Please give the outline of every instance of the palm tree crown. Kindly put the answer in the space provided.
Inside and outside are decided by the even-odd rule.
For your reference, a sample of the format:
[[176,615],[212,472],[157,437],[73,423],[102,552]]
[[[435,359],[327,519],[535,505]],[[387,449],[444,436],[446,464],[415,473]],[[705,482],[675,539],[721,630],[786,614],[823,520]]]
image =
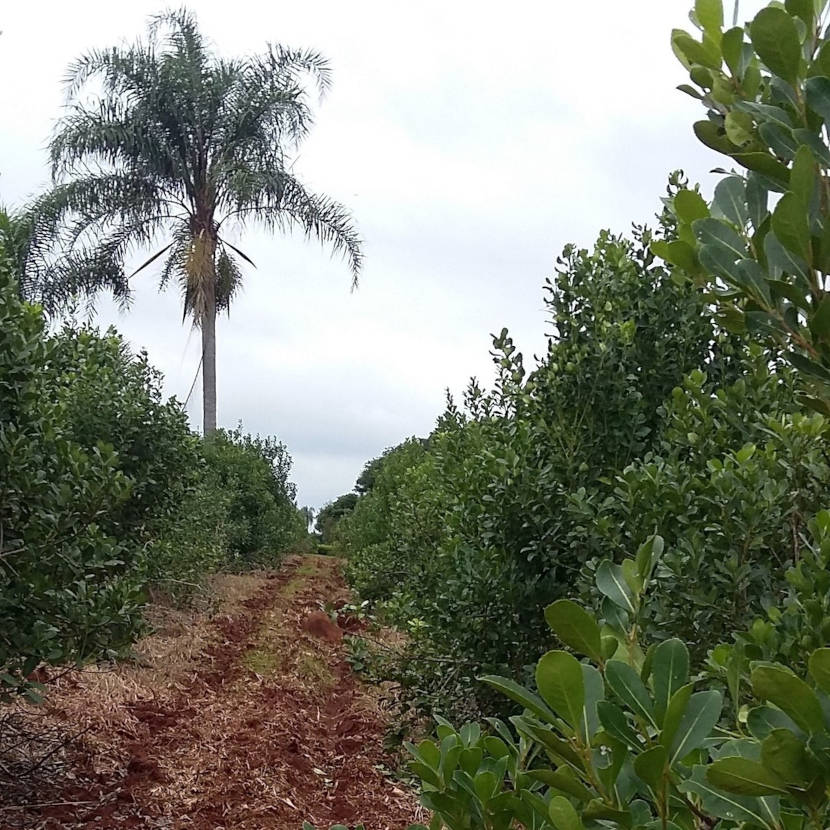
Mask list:
[[355,285],[362,262],[361,245],[349,212],[334,200],[309,192],[290,171],[290,155],[307,134],[313,120],[305,82],[312,79],[322,96],[330,83],[329,63],[319,54],[270,44],[263,54],[237,59],[222,59],[211,51],[190,12],[182,10],[151,18],[146,39],[135,44],[87,53],[71,66],[66,82],[68,107],[50,143],[54,188],[32,205],[33,228],[28,251],[27,282],[31,294],[52,311],[78,296],[92,297],[104,289],[125,303],[130,295],[129,275],[125,269],[125,258],[136,250],[162,245],[138,270],[161,259],[161,287],[175,281],[181,290],[184,311],[202,331],[206,434],[215,428],[215,312],[228,309],[242,279],[242,264],[251,260],[227,239],[227,230],[257,224],[271,231],[297,227],[346,256]]

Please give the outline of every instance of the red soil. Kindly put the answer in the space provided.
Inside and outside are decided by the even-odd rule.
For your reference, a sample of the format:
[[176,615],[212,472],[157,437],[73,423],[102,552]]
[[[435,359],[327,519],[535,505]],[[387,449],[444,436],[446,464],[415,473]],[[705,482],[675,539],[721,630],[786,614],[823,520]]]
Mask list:
[[[6,805],[0,789],[0,830],[76,828],[160,828],[198,830],[298,830],[306,819],[323,829],[334,823],[355,824],[363,822],[372,830],[399,830],[417,818],[415,799],[382,773],[384,716],[371,694],[355,679],[343,657],[342,630],[318,609],[321,600],[343,602],[347,595],[336,561],[325,557],[295,558],[274,578],[265,579],[236,615],[215,617],[211,639],[202,652],[199,669],[180,682],[136,700],[119,704],[125,726],[116,729],[111,716],[64,752],[66,772],[36,806]],[[258,649],[278,661],[269,671],[247,668]],[[49,715],[58,720],[69,717],[60,704],[76,691],[71,688],[56,695]],[[309,665],[320,670],[319,678],[301,668]],[[76,694],[89,693],[81,684]]]

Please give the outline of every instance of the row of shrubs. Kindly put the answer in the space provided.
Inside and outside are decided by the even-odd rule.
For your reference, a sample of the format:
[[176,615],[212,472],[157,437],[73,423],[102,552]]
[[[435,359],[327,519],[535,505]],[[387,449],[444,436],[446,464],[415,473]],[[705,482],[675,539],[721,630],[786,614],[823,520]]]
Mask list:
[[350,556],[350,578],[376,608],[409,631],[408,662],[387,662],[378,669],[400,679],[408,700],[456,714],[511,714],[456,728],[439,715],[436,739],[408,745],[433,830],[753,829],[792,830],[827,827],[830,816],[830,548],[828,420],[830,416],[830,146],[830,37],[826,28],[827,0],[772,2],[744,26],[725,27],[722,0],[696,0],[691,17],[695,32],[673,31],[672,48],[692,80],[679,89],[705,105],[707,118],[694,124],[696,137],[725,158],[712,203],[674,178],[656,238],[638,231],[633,244],[603,235],[593,252],[567,250],[549,297],[551,335],[547,355],[528,377],[506,331],[495,342],[497,386],[487,394],[472,383],[462,411],[451,405],[427,440],[410,440],[371,463],[374,486],[333,530]]
[[[658,532],[667,544],[650,593],[647,637],[683,637],[698,658],[781,598],[787,587],[786,570],[802,548],[808,520],[824,506],[830,469],[822,438],[828,427],[823,415],[801,413],[793,370],[780,360],[774,347],[751,343],[724,330],[713,317],[703,291],[679,281],[647,251],[652,235],[640,230],[632,241],[603,234],[593,251],[568,249],[546,294],[551,335],[546,355],[530,375],[524,371],[522,357],[505,331],[494,339],[495,387],[488,392],[471,383],[462,408],[451,403],[428,438],[408,440],[376,461],[372,487],[332,531],[349,557],[348,576],[362,598],[373,602],[386,619],[409,631],[408,647],[398,663],[383,657],[382,673],[394,676],[417,708],[467,716],[504,712],[504,702],[474,678],[495,672],[529,680],[537,655],[551,642],[540,608],[559,597],[574,596],[600,612],[603,601],[593,582],[597,564],[604,558],[620,559]],[[664,222],[659,238],[671,232]]]
[[204,575],[218,569],[277,563],[280,553],[306,536],[306,525],[295,505],[295,487],[288,481],[291,459],[282,443],[221,430],[205,442],[191,431],[181,404],[162,398],[160,374],[149,365],[146,354],[135,354],[113,329],[105,333],[86,327],[49,331],[40,309],[20,300],[12,264],[0,246],[0,697],[19,691],[36,694],[26,679],[40,663],[62,664],[115,655],[133,641],[142,628],[142,609],[153,586],[182,599],[198,587]]

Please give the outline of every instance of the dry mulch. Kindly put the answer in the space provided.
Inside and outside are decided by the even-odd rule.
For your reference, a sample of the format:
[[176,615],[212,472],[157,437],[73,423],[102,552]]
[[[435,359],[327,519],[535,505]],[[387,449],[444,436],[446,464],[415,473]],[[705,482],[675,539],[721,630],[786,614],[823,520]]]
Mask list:
[[57,680],[36,712],[4,712],[8,724],[22,723],[35,736],[80,736],[68,743],[53,738],[52,754],[29,779],[9,780],[0,768],[0,830],[56,830],[60,828],[150,828],[176,830],[298,830],[305,819],[324,829],[333,823],[364,824],[372,830],[398,830],[423,817],[413,795],[389,777],[381,745],[387,720],[375,694],[356,680],[344,658],[343,631],[320,606],[324,602],[336,607],[349,598],[336,560],[329,557],[291,557],[278,573],[221,578],[215,589],[223,601],[216,613],[159,612],[158,631],[137,644],[138,663],[66,675]]

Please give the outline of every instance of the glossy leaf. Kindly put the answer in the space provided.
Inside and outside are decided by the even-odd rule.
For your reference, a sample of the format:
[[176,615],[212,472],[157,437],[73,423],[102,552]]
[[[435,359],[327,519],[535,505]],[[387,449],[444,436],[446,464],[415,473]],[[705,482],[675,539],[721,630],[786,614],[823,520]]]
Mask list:
[[808,732],[816,732],[823,729],[823,717],[819,701],[812,689],[802,680],[782,667],[763,665],[755,668],[751,674],[751,681],[754,694],[759,700],[768,700],[784,712],[801,728]]
[[769,69],[792,85],[797,81],[801,59],[801,46],[795,25],[791,17],[783,10],[773,7],[767,7],[759,12],[751,23],[749,31],[752,43],[760,58]]
[[556,830],[582,830],[583,824],[576,811],[568,799],[562,796],[556,796],[550,800],[549,811],[550,818]]
[[723,702],[721,693],[714,690],[697,692],[690,697],[674,736],[669,753],[669,764],[673,765],[684,758],[691,752],[700,747],[711,734],[721,715]]
[[570,600],[563,599],[550,604],[545,610],[545,618],[549,626],[564,644],[581,654],[585,655],[598,662],[603,662],[600,631],[599,625],[593,616],[580,605]]
[[655,711],[658,722],[662,721],[671,699],[677,690],[688,683],[689,673],[689,653],[685,644],[678,639],[672,638],[661,643],[655,648],[652,664],[652,675],[654,688]]
[[656,726],[652,702],[646,689],[639,675],[631,666],[618,660],[610,660],[606,666],[605,673],[606,683],[621,702],[637,716]]
[[582,668],[578,660],[569,653],[561,651],[550,651],[539,660],[536,670],[536,685],[542,698],[553,710],[558,715],[576,730],[582,721],[585,701],[585,693]]
[[597,569],[595,578],[598,589],[613,602],[622,609],[631,614],[635,614],[637,609],[637,601],[626,581],[620,566],[613,563],[608,560],[603,560]]
[[707,768],[707,778],[710,783],[722,790],[739,795],[762,796],[774,795],[786,792],[785,783],[777,776],[760,763],[738,756],[719,759]]

